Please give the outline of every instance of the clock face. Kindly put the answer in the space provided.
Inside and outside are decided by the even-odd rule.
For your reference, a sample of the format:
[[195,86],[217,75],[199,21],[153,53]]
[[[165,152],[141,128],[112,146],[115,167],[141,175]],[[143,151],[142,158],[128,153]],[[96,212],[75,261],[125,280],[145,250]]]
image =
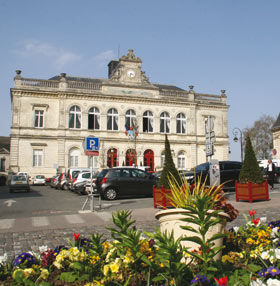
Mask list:
[[127,73],[128,77],[132,78],[135,77],[135,71],[133,70],[128,70]]

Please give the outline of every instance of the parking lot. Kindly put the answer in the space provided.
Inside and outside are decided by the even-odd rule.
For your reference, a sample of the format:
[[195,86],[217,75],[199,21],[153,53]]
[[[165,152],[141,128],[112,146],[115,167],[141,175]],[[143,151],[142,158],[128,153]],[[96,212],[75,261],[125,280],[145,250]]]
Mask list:
[[[25,217],[46,215],[49,216],[60,214],[70,214],[77,213],[81,210],[84,203],[87,198],[85,195],[81,196],[73,192],[55,189],[48,186],[31,186],[31,192],[29,193],[22,191],[11,193],[10,194],[7,186],[0,187],[0,218],[10,218]],[[119,199],[111,202],[103,200],[101,202],[101,210],[115,210],[119,208],[126,208],[133,209],[149,207],[153,206],[153,198],[138,197],[138,198]],[[91,205],[87,204],[84,210],[89,210]],[[97,202],[96,200],[94,205],[96,206]]]

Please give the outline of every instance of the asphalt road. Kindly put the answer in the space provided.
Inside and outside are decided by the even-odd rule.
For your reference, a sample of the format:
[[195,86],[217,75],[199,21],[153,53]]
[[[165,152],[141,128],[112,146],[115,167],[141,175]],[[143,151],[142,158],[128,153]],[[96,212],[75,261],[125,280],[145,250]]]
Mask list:
[[[87,198],[87,196],[82,196],[70,191],[64,191],[55,189],[48,186],[31,186],[31,192],[17,191],[19,192],[9,193],[7,185],[0,188],[0,218],[13,218],[24,217],[49,216],[61,214],[74,214],[78,212],[82,209],[83,205]],[[101,210],[106,210],[110,209],[112,211],[119,209],[133,209],[153,207],[153,198],[135,198],[121,199],[113,201],[109,201],[101,200]],[[90,204],[88,203],[85,208],[85,210],[90,210]],[[96,201],[95,208],[97,205],[97,199]]]

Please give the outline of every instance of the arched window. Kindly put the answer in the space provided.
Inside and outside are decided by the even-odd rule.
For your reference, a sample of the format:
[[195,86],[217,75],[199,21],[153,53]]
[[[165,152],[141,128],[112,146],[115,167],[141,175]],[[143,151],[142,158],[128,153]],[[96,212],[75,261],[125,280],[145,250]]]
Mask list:
[[184,170],[186,167],[185,153],[183,152],[179,152],[178,157],[178,169],[180,170]]
[[71,149],[69,153],[69,167],[78,167],[79,165],[79,150],[77,149]]
[[153,113],[150,111],[145,111],[143,115],[143,132],[149,132],[147,133],[151,132],[152,134],[153,130]]
[[73,128],[80,129],[81,127],[81,111],[79,107],[75,105],[70,108],[69,115],[69,128]]
[[176,133],[179,134],[186,134],[186,118],[184,114],[183,113],[179,113],[177,116],[176,121]]
[[89,109],[88,116],[88,129],[95,130],[99,130],[100,128],[100,112],[98,108],[94,107],[93,107]]
[[165,159],[165,153],[164,150],[161,154],[161,167],[163,168],[164,167]]
[[160,116],[160,132],[163,133],[170,133],[170,117],[168,113],[166,112],[162,112]]
[[127,111],[125,117],[125,124],[127,128],[134,126],[136,122],[136,115],[135,111],[130,109],[130,110]]
[[118,113],[116,109],[112,108],[108,111],[107,116],[107,130],[112,130],[117,131],[118,129]]

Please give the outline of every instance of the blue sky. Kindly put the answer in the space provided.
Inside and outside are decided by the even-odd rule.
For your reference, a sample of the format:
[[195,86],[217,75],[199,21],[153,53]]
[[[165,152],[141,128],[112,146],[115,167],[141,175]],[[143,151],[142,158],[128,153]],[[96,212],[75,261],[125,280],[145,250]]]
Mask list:
[[0,114],[1,118],[0,136],[8,136],[10,132],[11,118],[10,87],[13,87],[13,78],[17,69],[22,70],[22,77],[46,79],[65,71],[68,75],[103,78],[107,78],[107,65],[109,61],[127,53],[127,49],[134,49],[136,55],[144,61],[142,67],[151,82],[173,84],[187,90],[189,85],[195,85],[194,90],[203,93],[220,94],[220,89],[225,89],[230,107],[228,120],[231,154],[231,159],[240,160],[240,144],[233,142],[232,129],[250,127],[262,115],[270,115],[276,118],[280,112],[278,91],[280,60],[280,1],[238,0],[143,0],[139,1],[115,0],[85,0],[81,1],[67,0],[0,0],[0,92],[2,101]]

